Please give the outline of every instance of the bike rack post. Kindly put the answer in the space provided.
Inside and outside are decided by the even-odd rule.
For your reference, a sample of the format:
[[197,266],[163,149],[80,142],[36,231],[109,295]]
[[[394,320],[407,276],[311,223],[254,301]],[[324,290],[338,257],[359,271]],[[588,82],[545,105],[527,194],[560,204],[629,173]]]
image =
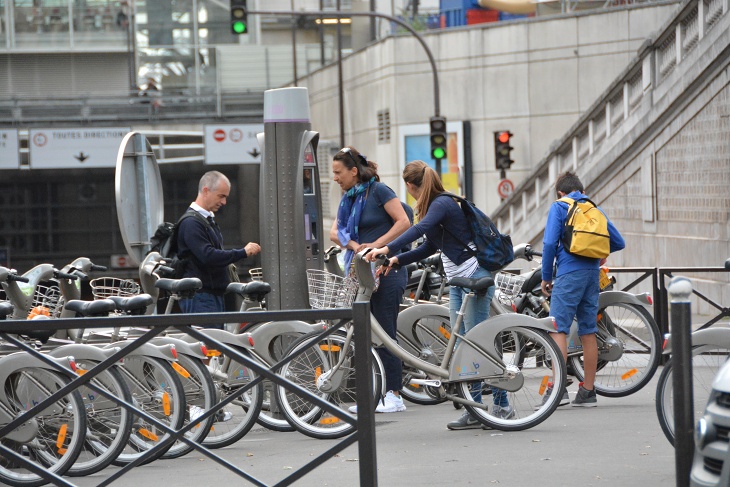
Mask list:
[[[358,376],[356,385],[357,401],[357,428],[360,472],[360,485],[374,487],[378,486],[377,477],[377,469],[374,408],[372,402],[372,392],[373,388],[372,375],[363,372],[362,377]],[[357,371],[371,371],[371,358],[370,354],[371,336],[370,302],[354,302],[353,307],[354,336],[355,352],[355,366]]]
[[668,287],[668,291],[671,298],[671,327],[673,359],[673,398],[675,433],[675,457],[676,483],[677,487],[688,487],[690,474],[694,455],[693,416],[693,395],[691,351],[691,309],[690,296],[692,292],[692,284],[688,278],[678,276],[673,278]]

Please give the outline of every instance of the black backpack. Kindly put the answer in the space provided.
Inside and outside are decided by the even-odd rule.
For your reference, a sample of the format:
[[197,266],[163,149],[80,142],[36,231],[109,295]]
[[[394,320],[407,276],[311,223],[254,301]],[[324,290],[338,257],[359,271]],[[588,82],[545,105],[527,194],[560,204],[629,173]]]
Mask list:
[[181,258],[177,255],[178,250],[177,246],[178,230],[180,224],[185,218],[195,217],[207,225],[211,225],[198,211],[187,211],[178,219],[177,223],[165,222],[159,225],[155,233],[150,240],[151,244],[151,251],[158,252],[167,262],[166,266],[172,268],[173,272],[168,273],[167,278],[179,279],[183,278],[188,263],[191,257]]
[[476,251],[471,250],[468,245],[462,242],[442,225],[443,230],[462,243],[465,248],[470,249],[472,254],[477,258],[480,266],[490,271],[500,270],[514,260],[514,252],[511,237],[500,233],[492,220],[472,203],[464,198],[450,193],[441,193],[457,200],[470,226],[472,240],[477,247]]

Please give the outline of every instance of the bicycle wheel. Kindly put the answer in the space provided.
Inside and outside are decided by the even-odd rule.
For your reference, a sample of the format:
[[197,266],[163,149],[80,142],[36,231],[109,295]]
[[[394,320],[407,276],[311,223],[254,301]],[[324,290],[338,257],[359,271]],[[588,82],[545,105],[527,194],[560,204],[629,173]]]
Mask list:
[[[133,413],[122,407],[112,400],[86,386],[82,386],[79,391],[84,401],[87,420],[87,428],[84,446],[77,460],[65,474],[71,476],[86,476],[100,471],[112,463],[124,449],[132,429],[133,419]],[[130,390],[116,367],[110,367],[92,379],[91,383],[128,403],[133,402]],[[97,362],[76,359],[80,371],[89,370],[96,366]]]
[[[304,349],[300,354],[281,369],[280,375],[298,386],[346,411],[356,403],[355,344],[344,335],[336,333],[320,340],[310,343],[317,333],[302,336],[293,346],[290,353]],[[305,435],[319,439],[330,439],[343,437],[354,430],[353,426],[294,393],[279,385],[276,389],[277,398],[282,410],[293,427]],[[375,351],[371,348],[373,356],[371,368],[373,387],[373,403],[376,404],[380,397],[383,377]],[[342,364],[337,369],[333,368],[338,364]]]
[[[0,440],[3,446],[17,453],[44,470],[62,476],[77,459],[83,446],[86,429],[86,416],[83,401],[78,391],[72,391],[41,411],[35,411],[35,417]],[[25,412],[66,385],[71,379],[53,371],[35,367],[31,368],[21,368],[9,374],[5,383],[0,385],[7,401],[7,405],[0,401],[4,416],[15,417]],[[18,462],[0,455],[0,481],[11,486],[42,486],[48,482]]]
[[[177,430],[182,426],[186,411],[183,386],[177,374],[168,362],[152,357],[134,355],[125,357],[123,366],[120,371],[130,389],[134,405],[173,430]],[[135,413],[132,431],[124,450],[112,463],[117,466],[123,466],[132,462],[169,438],[170,434]],[[142,464],[147,464],[160,457],[172,446],[172,442],[146,459]]]
[[[416,344],[420,349],[417,353],[424,359],[436,365],[441,364],[451,331],[451,327],[448,312],[445,308],[444,315],[432,315],[421,318],[413,323],[413,335],[416,340]],[[403,387],[400,392],[404,398],[416,404],[425,405],[431,405],[443,403],[446,399],[438,396],[437,391],[432,390],[427,386],[411,383],[411,378],[424,376],[422,372],[404,364],[403,371]]]
[[[275,391],[276,385],[270,381],[266,380],[263,383],[263,400],[261,412],[257,419],[257,423],[271,430],[281,432],[290,432],[295,430],[290,424],[281,410],[275,396]],[[269,354],[277,361],[281,360],[285,355],[286,351],[302,336],[300,333],[288,333],[277,336],[269,345]]]
[[[467,405],[463,406],[483,424],[495,429],[507,431],[516,431],[531,428],[543,422],[558,406],[561,398],[559,393],[545,396],[549,381],[553,382],[554,390],[564,390],[566,378],[565,364],[559,348],[546,332],[529,328],[515,327],[504,331],[516,337],[514,343],[519,344],[520,350],[504,351],[502,357],[503,362],[508,369],[504,390],[491,386],[492,396],[482,396],[489,410],[480,409]],[[457,393],[463,398],[471,400],[470,383],[465,381],[458,383]],[[491,399],[501,395],[499,391],[505,391],[508,405],[500,404],[502,411],[496,412]]]
[[[702,416],[712,391],[712,383],[721,366],[730,358],[730,349],[720,345],[704,345],[692,348],[692,370],[694,414],[695,424]],[[656,408],[659,421],[663,431],[670,443],[674,444],[673,376],[673,361],[671,360],[666,363],[658,381],[656,395]]]
[[[638,391],[650,381],[658,367],[661,351],[661,341],[659,329],[651,315],[642,307],[625,303],[614,303],[599,310],[597,339],[599,351],[595,388],[597,394],[608,397],[622,397]],[[580,381],[584,380],[582,353],[568,358],[574,373]]]
[[[214,417],[214,423],[202,444],[211,449],[221,448],[233,444],[245,436],[253,426],[260,415],[264,393],[262,383],[257,384],[244,392],[240,390],[247,386],[259,376],[254,371],[224,353],[211,357],[208,367],[214,378],[218,397],[222,400],[233,395],[237,398],[224,408],[220,409]],[[247,357],[249,353],[244,350],[236,350]]]
[[[178,354],[178,363],[173,363],[173,369],[177,372],[185,393],[186,412],[183,426],[187,425],[215,405],[217,399],[215,385],[210,373],[206,367],[199,359],[182,354]],[[184,435],[188,439],[200,443],[205,439],[213,425],[216,416],[212,416],[200,422]],[[193,450],[193,447],[182,441],[177,441],[161,458],[171,459],[180,457]]]

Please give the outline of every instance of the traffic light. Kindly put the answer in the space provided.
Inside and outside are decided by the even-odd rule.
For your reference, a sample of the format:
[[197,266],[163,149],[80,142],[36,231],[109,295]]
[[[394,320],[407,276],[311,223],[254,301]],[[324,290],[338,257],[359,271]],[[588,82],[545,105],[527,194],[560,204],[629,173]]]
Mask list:
[[230,0],[230,8],[231,30],[234,35],[239,35],[248,33],[247,24],[247,0]]
[[495,153],[496,169],[503,170],[509,169],[512,163],[515,163],[511,158],[511,152],[513,148],[510,144],[511,139],[513,135],[510,131],[498,131],[494,133]]
[[448,140],[446,128],[446,117],[430,117],[430,134],[431,154],[431,158],[438,161],[439,160],[447,158],[447,140]]

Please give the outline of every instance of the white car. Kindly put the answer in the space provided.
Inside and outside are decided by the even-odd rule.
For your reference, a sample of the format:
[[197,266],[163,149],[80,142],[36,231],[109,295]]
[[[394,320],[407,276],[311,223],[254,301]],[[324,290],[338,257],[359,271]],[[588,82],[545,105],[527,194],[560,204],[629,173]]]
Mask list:
[[698,421],[695,433],[695,453],[690,476],[690,486],[695,487],[703,487],[730,486],[730,360],[719,371],[713,382],[713,388],[706,407],[704,416]]

